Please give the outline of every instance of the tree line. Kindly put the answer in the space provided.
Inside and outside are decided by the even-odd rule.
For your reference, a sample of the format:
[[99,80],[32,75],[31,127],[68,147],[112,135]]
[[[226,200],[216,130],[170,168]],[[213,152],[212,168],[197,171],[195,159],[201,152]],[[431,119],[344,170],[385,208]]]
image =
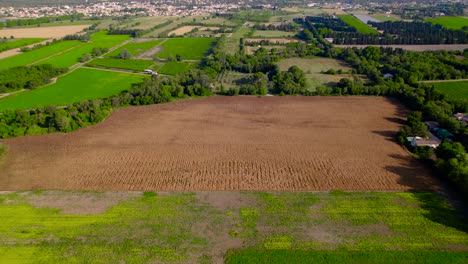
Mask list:
[[53,17],[43,17],[31,19],[22,19],[8,20],[4,22],[0,22],[0,28],[6,27],[8,28],[12,27],[29,26],[40,25],[42,24],[55,22],[60,21],[72,21],[81,20],[84,16],[84,14],[80,13],[75,13],[77,14],[73,14]]
[[68,71],[67,69],[55,68],[49,64],[40,64],[42,65],[23,66],[0,71],[0,93],[5,93],[17,91],[23,89],[33,89],[44,85],[50,83],[51,79],[58,76],[63,74]]

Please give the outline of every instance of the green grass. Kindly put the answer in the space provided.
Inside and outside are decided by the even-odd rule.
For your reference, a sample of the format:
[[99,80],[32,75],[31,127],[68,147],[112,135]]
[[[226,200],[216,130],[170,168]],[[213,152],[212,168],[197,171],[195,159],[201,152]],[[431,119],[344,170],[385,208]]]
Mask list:
[[461,81],[459,82],[446,82],[430,83],[430,85],[434,85],[435,89],[444,94],[448,97],[452,99],[468,99],[468,81]]
[[50,105],[65,105],[90,99],[105,97],[120,93],[123,90],[129,89],[132,83],[142,82],[143,77],[139,75],[120,73],[102,70],[86,69],[78,69],[71,73],[62,77],[54,84],[33,90],[20,93],[6,97],[0,100],[0,110],[11,109],[33,109],[39,107]]
[[260,30],[256,30],[253,35],[252,37],[260,37],[271,38],[290,37],[295,35],[295,32],[276,31]]
[[233,18],[235,20],[247,21],[262,22],[269,22],[270,18],[273,16],[283,16],[293,14],[293,12],[290,12],[282,10],[244,10],[235,14]]
[[439,24],[446,28],[451,29],[461,29],[464,27],[468,27],[468,18],[460,17],[439,17],[435,19],[433,18],[429,18],[424,21],[429,22],[430,22],[434,24]]
[[339,18],[346,23],[353,27],[357,29],[358,32],[365,34],[377,34],[378,32],[369,26],[370,25],[365,24],[361,21],[355,17],[351,15],[347,14],[348,15],[338,15]]
[[[160,194],[151,192],[139,193],[117,193],[120,199],[114,200],[105,193],[97,192],[38,192],[0,193],[0,263],[77,263],[123,263],[196,262],[200,260],[217,263],[214,258],[224,254],[230,248],[223,245],[243,245],[247,247],[233,249],[225,256],[228,263],[466,263],[468,256],[468,226],[446,202],[432,192],[343,192],[339,191],[315,193],[294,192],[266,193],[245,192],[229,194],[205,193],[201,194],[187,193]],[[224,204],[218,202],[220,195],[227,195],[231,202]],[[107,205],[99,212],[91,213],[103,205]],[[205,195],[212,196],[205,200]]]
[[155,40],[151,41],[141,42],[138,43],[134,42],[126,44],[121,47],[105,55],[108,57],[114,57],[118,56],[123,49],[127,49],[132,55],[133,56],[137,56],[144,52],[148,51],[149,50],[157,45],[163,41],[164,40]]
[[85,44],[79,47],[66,52],[57,56],[55,56],[41,63],[48,63],[53,65],[57,67],[67,68],[72,66],[78,63],[80,58],[86,54],[90,54],[94,48],[111,48],[126,40],[130,39],[130,36],[126,35],[107,35],[107,31],[102,31],[94,34],[91,38],[91,42]]
[[225,42],[224,52],[228,53],[228,54],[232,55],[239,51],[239,44],[240,38],[246,37],[246,36],[250,35],[253,30],[253,29],[245,27],[241,27],[229,37],[226,38],[226,44]]
[[174,75],[182,73],[187,71],[196,67],[196,63],[179,62],[175,61],[171,61],[166,63],[158,70],[158,73],[170,75]]
[[3,59],[0,60],[0,70],[21,66],[25,66],[31,64],[60,52],[64,51],[77,46],[83,43],[79,41],[63,41],[57,43],[34,50]]
[[0,42],[0,52],[13,49],[22,47],[37,43],[43,41],[47,39],[41,38],[27,38],[25,39],[14,39],[14,40],[3,43]]
[[348,263],[352,264],[371,263],[379,263],[383,264],[392,263],[396,264],[405,263],[428,263],[426,264],[457,263],[461,264],[468,262],[468,252],[459,252],[407,251],[373,251],[367,252],[357,251],[317,251],[295,250],[275,250],[253,249],[231,251],[226,258],[226,264],[257,263],[297,264],[308,263]]
[[374,15],[370,15],[370,16],[383,22],[386,21],[399,21],[402,19],[399,19],[399,18],[392,15],[380,14],[372,14]]
[[138,71],[142,71],[146,69],[150,68],[150,66],[154,64],[154,61],[150,60],[123,59],[103,58],[97,58],[99,59],[95,59],[85,65],[90,66],[96,66],[108,68],[112,68],[125,69]]
[[209,51],[214,40],[213,38],[172,38],[161,44],[162,50],[161,52],[157,53],[157,57],[162,58],[167,58],[171,56],[175,58],[177,54],[181,55],[183,60],[197,60],[201,59],[205,57]]

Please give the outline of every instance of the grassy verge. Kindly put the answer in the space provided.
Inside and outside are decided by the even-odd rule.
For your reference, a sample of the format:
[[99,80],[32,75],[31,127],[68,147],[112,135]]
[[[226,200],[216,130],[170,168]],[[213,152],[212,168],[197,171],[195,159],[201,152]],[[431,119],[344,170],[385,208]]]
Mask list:
[[86,100],[111,96],[120,93],[121,91],[129,89],[132,83],[140,82],[145,77],[138,75],[100,70],[88,69],[81,68],[76,70],[69,74],[60,78],[54,84],[33,90],[24,92],[9,96],[0,100],[0,110],[11,109],[31,109],[51,105],[65,105]]
[[138,71],[142,71],[149,68],[150,66],[154,64],[154,61],[150,60],[144,60],[126,59],[122,59],[102,58],[97,58],[99,59],[95,59],[85,65],[90,66],[95,66],[109,68],[125,69]]
[[377,34],[378,32],[355,17],[351,15],[338,15],[338,17],[346,23],[353,27],[357,29],[358,32],[365,34]]

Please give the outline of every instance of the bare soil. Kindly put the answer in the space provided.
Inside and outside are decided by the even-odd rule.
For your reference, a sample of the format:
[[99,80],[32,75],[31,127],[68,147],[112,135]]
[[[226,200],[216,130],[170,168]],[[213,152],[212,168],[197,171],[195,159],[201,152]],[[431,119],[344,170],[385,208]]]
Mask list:
[[61,38],[67,35],[74,34],[80,32],[84,29],[89,27],[91,25],[71,25],[69,26],[45,27],[30,28],[10,29],[4,29],[0,30],[0,37],[5,37],[10,38],[8,37],[13,36],[16,38]]
[[54,134],[24,137],[4,140],[9,149],[7,157],[0,168],[0,190],[23,190],[46,189],[77,190],[192,191],[252,190],[291,191],[360,190],[385,190],[438,189],[438,185],[428,170],[406,153],[393,139],[403,120],[405,110],[399,104],[382,97],[212,97],[200,99],[185,100],[167,104],[120,109],[100,124],[68,134]]

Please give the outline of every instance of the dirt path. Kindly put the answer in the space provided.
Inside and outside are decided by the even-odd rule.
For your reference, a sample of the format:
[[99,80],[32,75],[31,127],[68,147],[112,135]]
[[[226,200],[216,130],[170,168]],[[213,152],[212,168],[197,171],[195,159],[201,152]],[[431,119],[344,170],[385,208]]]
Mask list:
[[11,95],[25,91],[27,90],[25,89],[24,89],[17,91],[13,92],[0,94],[0,99]]
[[4,140],[9,149],[7,158],[0,168],[0,190],[28,190],[32,189],[174,191],[233,190],[309,191],[340,190],[382,191],[438,189],[438,184],[425,167],[406,153],[394,140],[406,111],[399,105],[383,97],[239,97],[215,97],[187,100],[166,104],[126,108],[117,111],[100,124],[68,134],[52,134],[40,136],[29,136]]
[[162,41],[162,42],[155,46],[151,49],[143,53],[142,53],[135,57],[137,59],[141,59],[150,58],[161,50],[161,45],[167,41],[169,39],[167,38]]
[[39,63],[43,61],[45,61],[53,57],[60,55],[69,51],[77,48],[82,46],[87,43],[82,43],[82,44],[75,46],[63,51],[59,52],[47,57],[40,60],[34,62],[28,65],[29,67],[29,65],[33,65]]
[[49,39],[43,41],[42,42],[36,43],[19,48],[11,49],[0,53],[0,59],[2,59],[13,56],[23,53],[21,51],[21,48],[25,48],[26,47],[30,48],[34,46],[40,44],[44,44],[51,40]]
[[107,68],[95,66],[94,67],[82,66],[80,67],[82,68],[86,68],[90,69],[106,71],[115,72],[119,72],[131,74],[141,75],[146,76],[150,76],[147,74],[145,74],[141,72],[138,72],[130,70],[114,68]]

